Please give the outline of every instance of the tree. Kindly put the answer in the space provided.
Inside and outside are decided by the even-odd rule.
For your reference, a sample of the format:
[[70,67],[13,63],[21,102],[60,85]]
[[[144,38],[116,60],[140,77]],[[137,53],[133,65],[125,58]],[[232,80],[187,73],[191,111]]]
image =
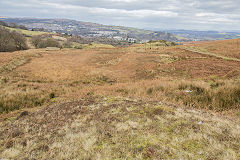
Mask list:
[[16,32],[17,31],[13,31],[11,34],[11,36],[14,42],[16,49],[17,50],[23,50],[28,49],[26,42],[26,38],[21,34]]
[[19,29],[28,30],[28,28],[27,27],[23,25],[19,25],[18,27]]
[[14,51],[14,47],[13,42],[11,39],[10,35],[10,31],[2,27],[0,27],[0,52],[13,51]]
[[21,34],[14,31],[12,32],[9,30],[3,27],[0,27],[0,52],[9,52],[19,50],[23,50],[28,49],[26,42],[26,38]]

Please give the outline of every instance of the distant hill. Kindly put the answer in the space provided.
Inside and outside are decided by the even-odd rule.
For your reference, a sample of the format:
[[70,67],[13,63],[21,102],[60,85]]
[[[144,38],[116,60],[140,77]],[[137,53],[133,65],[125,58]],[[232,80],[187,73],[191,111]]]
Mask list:
[[193,41],[210,40],[222,40],[233,39],[240,38],[240,31],[225,31],[227,32],[219,31],[203,31],[185,30],[167,30],[167,32],[172,34],[176,35],[176,36],[180,41],[181,37],[183,41],[185,39]]
[[136,41],[140,42],[143,41],[143,42],[151,40],[160,40],[175,41],[179,41],[179,39],[177,38],[172,34],[165,32],[157,31],[153,31],[140,29],[128,27],[116,26],[111,26],[103,25],[95,23],[85,22],[73,20],[65,19],[47,19],[25,18],[7,18],[5,17],[1,18],[0,16],[0,20],[4,21],[8,23],[15,23],[23,25],[30,29],[44,29],[51,32],[57,32],[71,34],[78,35],[86,37],[94,37],[113,38],[120,41],[129,39],[132,41]]

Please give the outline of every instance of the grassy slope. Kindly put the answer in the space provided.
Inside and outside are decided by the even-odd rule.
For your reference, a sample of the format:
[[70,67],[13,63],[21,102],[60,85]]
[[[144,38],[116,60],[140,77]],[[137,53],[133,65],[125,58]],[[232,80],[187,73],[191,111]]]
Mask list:
[[135,28],[127,27],[115,26],[113,27],[112,25],[112,28],[117,30],[126,34],[132,33],[137,34],[150,34],[154,32],[152,31],[144,30]]
[[[214,114],[188,109],[180,108],[154,101],[145,101],[133,99],[117,98],[112,97],[104,98],[90,97],[80,101],[51,106],[25,116],[21,116],[10,120],[0,124],[0,157],[4,158],[23,159],[29,157],[37,159],[122,159],[205,159],[223,159],[234,160],[240,158],[239,150],[240,146],[240,130],[239,122],[225,119]],[[1,137],[9,137],[4,139]]]
[[[165,33],[157,33],[153,31],[141,29],[130,27],[114,26],[102,26],[103,30],[105,28],[115,30],[121,32],[119,33],[124,33],[125,35],[129,35],[133,36],[138,39],[143,39],[141,38],[146,39],[159,39],[160,34],[161,36]],[[177,36],[172,34],[168,37],[164,37],[164,38],[162,37],[163,39],[166,38],[165,39],[170,41],[183,40],[181,39],[177,39],[181,37],[177,37]],[[151,35],[152,35],[151,38],[148,36]],[[143,38],[144,37],[146,38]]]
[[52,34],[49,32],[33,31],[20,29],[8,27],[4,27],[10,30],[11,31],[15,31],[22,34],[28,36],[26,37],[27,39],[27,43],[28,47],[33,48],[35,47],[31,44],[31,38],[32,36],[36,36],[46,34]]
[[32,36],[40,35],[45,34],[49,34],[49,32],[34,31],[25,30],[21,29],[12,28],[8,27],[4,27],[12,31],[16,31],[25,35]]
[[211,53],[208,51],[202,48],[192,47],[182,47],[188,51],[195,52],[201,54],[212,56],[223,59],[227,60],[236,61],[240,62],[240,59],[236,58],[227,57],[220,54],[212,53]]
[[[171,47],[142,45],[136,45],[126,48],[112,48],[105,46],[95,46],[81,50],[66,49],[61,51],[46,51],[42,49],[8,53],[0,53],[4,60],[0,62],[1,67],[0,100],[0,107],[8,107],[12,110],[21,109],[16,112],[0,115],[0,158],[19,159],[29,158],[42,159],[85,159],[89,158],[98,159],[213,159],[239,159],[240,138],[239,125],[240,90],[239,86],[240,70],[239,62],[229,61],[184,50],[175,46]],[[211,111],[205,111],[204,109],[209,109],[225,111],[233,118],[222,117]],[[28,116],[19,116],[24,109],[29,111]],[[32,110],[31,108],[37,106],[44,106],[55,103],[50,106]],[[182,105],[192,106],[192,109],[180,107]],[[169,105],[168,100],[177,105]],[[200,111],[193,108],[203,109],[204,110]],[[69,100],[69,103],[62,103]]]
[[198,50],[215,54],[220,56],[227,57],[235,59],[240,59],[239,48],[240,43],[240,39],[234,39],[230,40],[214,41],[199,42],[201,43],[192,44],[188,44],[185,46],[189,47],[194,48]]

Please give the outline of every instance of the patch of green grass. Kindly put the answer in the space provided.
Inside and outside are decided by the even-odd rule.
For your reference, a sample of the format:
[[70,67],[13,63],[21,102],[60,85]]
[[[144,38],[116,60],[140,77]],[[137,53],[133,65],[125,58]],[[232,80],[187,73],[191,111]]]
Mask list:
[[51,34],[48,32],[34,31],[32,31],[20,29],[15,28],[5,27],[6,28],[12,31],[15,31],[28,36],[34,36],[46,34]]
[[161,62],[165,64],[167,64],[175,62],[179,60],[179,58],[175,57],[163,57],[162,59],[161,57]]
[[82,48],[85,49],[90,49],[103,48],[111,48],[109,49],[114,48],[116,48],[114,46],[107,44],[92,43],[91,43],[90,44],[86,44],[82,45]]

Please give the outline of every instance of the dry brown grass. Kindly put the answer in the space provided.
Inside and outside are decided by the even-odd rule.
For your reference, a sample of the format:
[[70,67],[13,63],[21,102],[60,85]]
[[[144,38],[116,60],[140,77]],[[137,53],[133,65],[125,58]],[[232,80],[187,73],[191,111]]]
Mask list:
[[[15,85],[16,81],[20,81],[32,90],[34,87],[38,91],[42,91],[46,94],[53,92],[57,92],[59,97],[55,98],[61,100],[77,99],[87,94],[132,96],[140,98],[164,99],[199,108],[208,108],[218,110],[239,109],[238,101],[240,67],[239,62],[229,61],[205,55],[201,55],[175,47],[152,46],[151,49],[143,45],[136,45],[128,48],[120,48],[116,49],[106,48],[78,50],[67,49],[60,51],[31,50],[23,52],[17,57],[11,59],[3,64],[1,68],[5,71],[11,72],[2,74],[2,83],[1,88],[3,89],[7,86]],[[215,83],[223,84],[216,87],[210,87]],[[187,87],[179,90],[180,84]],[[185,93],[188,89],[192,93]],[[4,56],[9,57],[6,53]],[[17,88],[12,90],[15,92]]]
[[[100,159],[239,159],[239,128],[238,123],[239,119],[240,89],[240,62],[226,60],[185,50],[177,46],[170,47],[156,46],[135,45],[127,48],[93,48],[80,50],[66,49],[59,51],[31,50],[19,52],[1,54],[0,68],[4,71],[0,73],[1,78],[0,87],[0,104],[1,112],[11,112],[0,115],[0,158],[19,159],[29,158],[44,159],[83,159],[91,158]],[[22,118],[19,117],[19,113],[10,111],[41,106],[46,106],[53,103],[57,103],[49,107],[37,109]],[[228,118],[221,117],[215,113],[228,115]],[[177,106],[184,107],[174,107],[168,103],[173,103]],[[71,102],[84,98],[81,102]],[[71,101],[60,105],[58,104],[66,101]],[[126,98],[116,98],[118,96]]]
[[33,113],[21,114],[22,115],[0,124],[0,158],[19,159],[33,158],[36,159],[207,159],[225,159],[234,160],[240,158],[239,149],[240,139],[239,122],[230,120],[212,113],[205,113],[200,111],[176,107],[155,101],[143,101],[135,99],[130,99],[111,97],[106,98],[94,97],[90,97],[79,101],[50,106]]
[[228,57],[233,58],[235,58],[240,59],[240,49],[239,47],[240,43],[240,39],[235,39],[231,40],[227,40],[215,41],[204,42],[200,42],[193,44],[189,44],[186,46],[191,46],[198,47],[206,51],[217,54]]

